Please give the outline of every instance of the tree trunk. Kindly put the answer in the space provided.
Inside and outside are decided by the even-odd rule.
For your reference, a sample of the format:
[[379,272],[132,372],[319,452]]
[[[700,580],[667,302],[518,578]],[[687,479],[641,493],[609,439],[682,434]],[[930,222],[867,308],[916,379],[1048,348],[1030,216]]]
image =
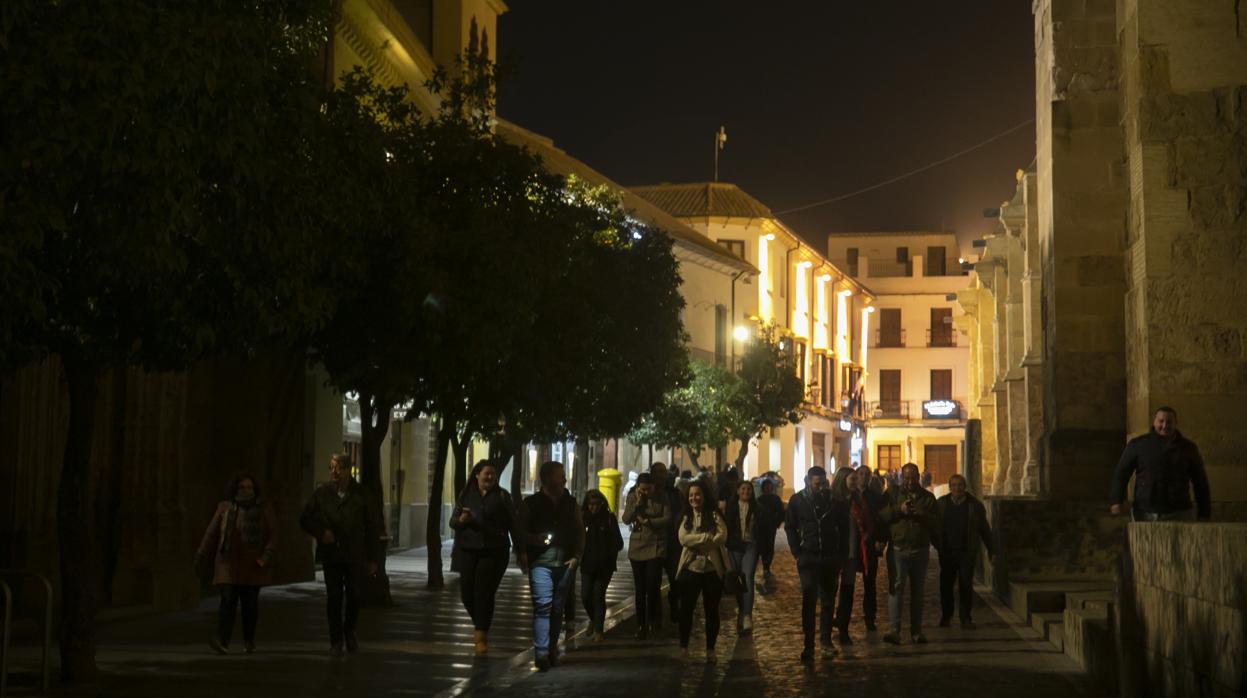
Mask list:
[[443,417],[438,420],[437,453],[428,505],[428,513],[426,523],[426,544],[428,556],[428,568],[427,573],[429,589],[440,589],[444,587],[442,567],[441,544],[442,502],[446,467],[451,436],[456,426]]
[[128,397],[128,371],[124,366],[113,369],[112,382],[112,423],[113,431],[106,469],[96,495],[96,515],[98,529],[101,533],[100,549],[102,569],[100,584],[100,600],[105,603],[111,602],[114,577],[121,546],[120,513],[125,466],[124,462],[126,441],[126,408]]
[[[381,448],[390,427],[393,405],[362,389],[357,395],[361,413],[361,445],[360,482],[370,500],[377,519],[384,523],[389,519],[384,514],[384,492],[381,475]],[[377,533],[384,539],[379,543],[382,553],[378,562],[378,574],[374,577],[366,577],[361,590],[361,602],[374,605],[392,605],[393,601],[385,562],[389,539],[384,530]]]
[[58,495],[57,516],[62,596],[60,646],[62,680],[67,683],[89,682],[99,674],[95,660],[95,634],[94,621],[98,606],[98,567],[92,562],[97,559],[91,545],[87,486],[100,374],[97,367],[85,361],[62,358],[63,368],[68,386],[69,404],[69,423]]
[[735,460],[735,464],[737,471],[743,474],[744,472],[744,464],[749,452],[751,437],[744,437],[740,439],[741,445],[737,458]]
[[571,480],[571,491],[578,500],[582,498],[588,487],[590,470],[589,465],[589,442],[585,440],[577,440],[574,447],[575,455]]
[[511,474],[510,491],[513,497],[513,502],[518,503],[521,493],[523,479],[524,455],[524,444],[517,442],[511,446],[512,454],[513,469]]
[[451,446],[455,461],[453,482],[454,490],[454,497],[457,501],[462,494],[465,487],[470,469],[467,462],[469,449],[471,445],[471,439],[467,437],[461,437],[455,432],[451,437]]

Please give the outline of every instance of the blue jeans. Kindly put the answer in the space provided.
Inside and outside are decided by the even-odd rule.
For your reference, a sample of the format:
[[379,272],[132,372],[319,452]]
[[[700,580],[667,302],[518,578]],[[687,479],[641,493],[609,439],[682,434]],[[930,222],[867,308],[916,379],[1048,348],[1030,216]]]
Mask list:
[[901,632],[901,600],[908,580],[910,587],[910,612],[911,634],[920,634],[922,623],[924,584],[929,562],[929,547],[911,550],[897,550],[894,546],[890,546],[889,553],[892,557],[892,569],[896,572],[895,576],[890,578],[889,601],[889,615],[892,632],[899,636]]
[[747,543],[745,549],[740,551],[730,550],[735,567],[741,571],[745,578],[746,586],[744,591],[737,595],[739,613],[741,618],[752,615],[755,593],[755,583],[754,578],[759,558],[758,547],[753,543]]
[[529,571],[530,591],[534,607],[533,618],[534,652],[536,657],[543,658],[553,655],[557,656],[557,644],[563,620],[563,608],[574,572],[562,565],[557,567],[532,566]]

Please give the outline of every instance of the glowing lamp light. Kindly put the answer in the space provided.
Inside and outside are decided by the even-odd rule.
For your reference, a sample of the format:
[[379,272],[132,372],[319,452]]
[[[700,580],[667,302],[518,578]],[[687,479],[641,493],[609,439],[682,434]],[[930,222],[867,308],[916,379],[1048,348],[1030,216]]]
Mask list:
[[847,432],[851,432],[852,428],[852,423],[848,420],[840,420],[838,425],[841,431]]
[[748,339],[749,333],[748,328],[741,326],[736,326],[733,331],[734,338],[738,341],[744,341]]
[[840,290],[839,295],[841,296],[847,298],[853,295],[853,291],[850,289],[845,289],[841,291]]
[[819,277],[819,281],[827,282],[831,280],[832,278],[833,277],[829,274],[824,274]]
[[775,234],[773,233],[769,233],[764,236],[766,240],[771,241],[775,240]]
[[874,313],[876,309],[874,306],[869,306],[864,310],[868,313]]
[[964,257],[960,257],[958,260],[960,264],[965,264],[966,260]]
[[804,269],[812,267],[812,262],[808,261],[802,261],[797,265],[799,269]]
[[780,350],[785,350],[786,348],[786,343],[783,339],[778,342],[778,346]]

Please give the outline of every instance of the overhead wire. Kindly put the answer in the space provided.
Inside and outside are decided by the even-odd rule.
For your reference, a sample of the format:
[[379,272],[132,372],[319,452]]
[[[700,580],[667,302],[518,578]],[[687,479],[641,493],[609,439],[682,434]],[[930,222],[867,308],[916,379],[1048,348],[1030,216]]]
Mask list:
[[775,212],[776,216],[806,210],[851,198],[883,187],[908,178],[931,169],[974,151],[1013,133],[1026,126],[1034,123],[1034,119],[1029,119],[1006,130],[996,134],[976,144],[950,155],[905,173],[851,192],[815,202]]

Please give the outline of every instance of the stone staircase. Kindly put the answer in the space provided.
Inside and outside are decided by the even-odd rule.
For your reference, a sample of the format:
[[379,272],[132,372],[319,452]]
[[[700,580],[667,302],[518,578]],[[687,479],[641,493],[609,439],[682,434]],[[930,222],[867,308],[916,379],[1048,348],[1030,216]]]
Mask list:
[[1010,581],[1008,600],[1012,611],[1056,648],[1071,658],[1104,686],[1111,687],[1117,683],[1116,646],[1113,629],[1116,594],[1112,579],[1081,578],[1065,580],[1035,580],[1019,579]]

